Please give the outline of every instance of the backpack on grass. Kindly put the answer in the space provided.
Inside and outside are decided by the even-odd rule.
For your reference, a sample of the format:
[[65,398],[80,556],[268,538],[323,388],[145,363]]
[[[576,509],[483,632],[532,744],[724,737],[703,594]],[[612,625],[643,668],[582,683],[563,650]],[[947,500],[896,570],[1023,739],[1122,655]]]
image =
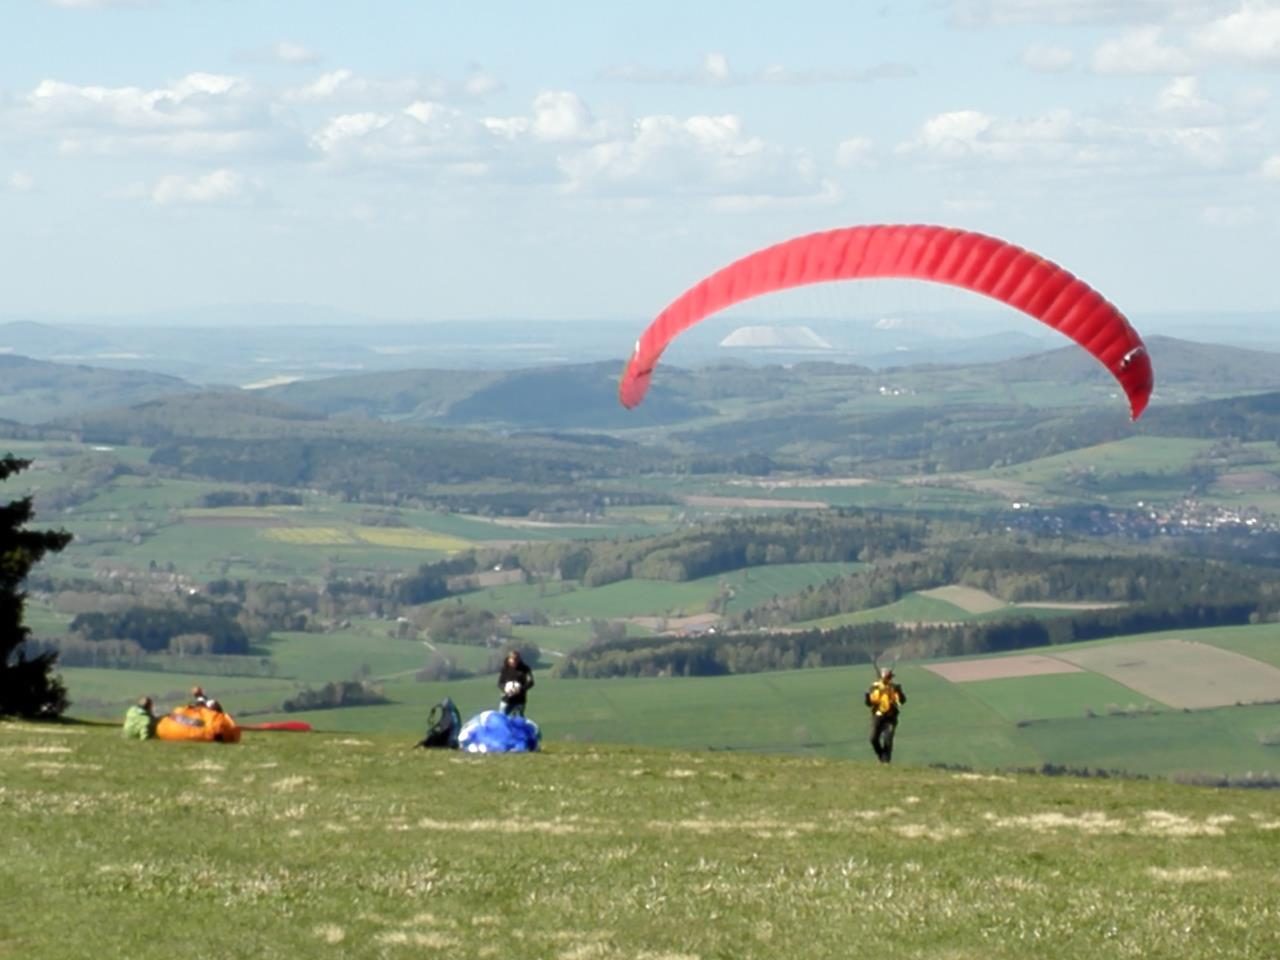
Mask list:
[[462,724],[460,712],[451,699],[447,697],[432,707],[429,715],[427,732],[423,739],[417,743],[414,747],[431,748],[457,749],[459,745],[458,739]]

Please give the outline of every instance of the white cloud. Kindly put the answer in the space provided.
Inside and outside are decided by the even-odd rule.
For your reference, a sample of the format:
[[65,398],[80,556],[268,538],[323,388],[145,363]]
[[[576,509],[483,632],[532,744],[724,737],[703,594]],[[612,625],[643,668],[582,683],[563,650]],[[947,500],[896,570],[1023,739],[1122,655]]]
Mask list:
[[219,100],[225,101],[246,90],[248,85],[236,77],[193,72],[170,87],[149,90],[130,86],[123,87],[81,86],[53,80],[44,80],[26,97],[31,114],[51,121],[138,129],[209,125]]
[[565,91],[548,91],[536,95],[533,106],[533,116],[530,129],[535,138],[548,142],[593,140],[599,135],[599,131],[585,104],[576,94]]
[[871,163],[874,158],[874,145],[871,139],[863,137],[851,137],[839,142],[836,152],[837,164],[843,167],[862,166]]
[[1157,110],[1165,114],[1175,115],[1185,120],[1199,120],[1203,122],[1217,122],[1224,116],[1224,110],[1219,105],[1207,99],[1201,94],[1198,79],[1192,75],[1173,78],[1159,93],[1156,102]]
[[446,85],[439,81],[408,78],[388,80],[365,77],[348,68],[339,68],[323,73],[308,83],[286,90],[281,97],[287,103],[338,103],[363,106],[392,106],[419,99],[443,99],[447,93]]
[[1097,143],[1096,123],[1075,117],[1070,111],[1058,110],[1028,119],[998,118],[978,111],[962,110],[937,115],[924,122],[915,138],[898,146],[897,152],[908,155],[915,154],[927,158],[957,161],[975,159],[1009,162],[1027,162],[1038,160],[1085,163],[1097,162],[1103,159]]
[[951,164],[999,162],[1060,176],[1075,171],[1122,177],[1153,176],[1189,165],[1201,169],[1244,168],[1257,153],[1263,128],[1248,115],[1237,116],[1201,95],[1195,77],[1179,77],[1165,85],[1152,106],[1119,107],[1102,115],[1084,115],[1061,109],[1023,118],[1002,117],[972,110],[953,111],[928,118],[911,139],[896,146],[898,155]]
[[1212,21],[1192,33],[1192,41],[1195,47],[1216,58],[1264,66],[1280,66],[1280,5],[1271,0],[1245,0],[1237,11]]
[[198,152],[235,153],[276,135],[272,120],[242,78],[210,73],[191,73],[167,87],[154,88],[78,85],[50,79],[43,80],[20,100],[7,125],[31,141],[51,135],[63,154],[89,153],[106,154],[139,150],[179,154]]
[[1260,169],[1260,173],[1264,178],[1274,180],[1280,181],[1280,154],[1274,154],[1266,159],[1262,164]]
[[389,125],[395,119],[389,115],[370,112],[340,115],[330,118],[321,129],[311,137],[311,145],[325,154],[336,154],[347,144],[363,140],[368,135]]
[[336,167],[360,166],[416,179],[446,176],[467,179],[486,177],[500,180],[513,178],[540,179],[527,173],[540,162],[547,172],[540,177],[545,180],[553,175],[552,162],[529,153],[525,142],[517,149],[481,122],[454,107],[431,101],[417,101],[396,112],[365,112],[332,116],[311,136],[310,145],[329,164]]
[[729,81],[732,75],[729,67],[727,58],[724,54],[712,52],[705,56],[703,66],[703,72],[709,82],[716,83],[724,83]]
[[947,156],[964,156],[978,149],[982,137],[991,127],[993,120],[990,116],[975,110],[961,110],[935,115],[924,122],[916,139],[905,146],[904,152],[915,149]]
[[333,98],[346,85],[350,84],[356,76],[351,69],[341,68],[336,70],[326,72],[309,83],[286,92],[284,96],[286,100],[301,102],[322,102]]
[[629,136],[611,138],[579,151],[562,155],[559,162],[568,190],[614,196],[646,196],[687,195],[720,198],[738,208],[770,198],[812,198],[826,195],[830,189],[817,172],[810,158],[801,151],[790,150],[745,134],[740,118],[734,115],[677,117],[658,114],[637,119]]
[[160,179],[150,190],[150,198],[156,205],[194,205],[224,203],[244,198],[250,190],[251,185],[243,176],[225,167],[200,176],[169,175]]
[[9,176],[6,181],[8,188],[16,192],[29,192],[35,187],[35,179],[28,173],[24,171],[14,171]]
[[1074,54],[1069,48],[1036,44],[1025,49],[1021,56],[1021,61],[1027,68],[1037,72],[1050,73],[1063,72],[1071,68],[1075,59]]
[[1129,31],[1118,38],[1102,42],[1094,53],[1092,64],[1097,72],[1107,74],[1140,74],[1185,73],[1192,67],[1192,61],[1186,52],[1165,42],[1162,29],[1157,26],[1144,26]]

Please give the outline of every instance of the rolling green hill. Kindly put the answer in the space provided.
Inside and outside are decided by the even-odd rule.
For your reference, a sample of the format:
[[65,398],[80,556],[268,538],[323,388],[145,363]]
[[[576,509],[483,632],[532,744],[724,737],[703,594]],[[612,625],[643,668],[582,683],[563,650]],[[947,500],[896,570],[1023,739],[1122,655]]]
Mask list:
[[17,354],[0,353],[0,417],[29,425],[80,414],[105,407],[138,403],[162,397],[173,397],[197,391],[198,387],[176,377],[136,370],[121,371],[36,360]]

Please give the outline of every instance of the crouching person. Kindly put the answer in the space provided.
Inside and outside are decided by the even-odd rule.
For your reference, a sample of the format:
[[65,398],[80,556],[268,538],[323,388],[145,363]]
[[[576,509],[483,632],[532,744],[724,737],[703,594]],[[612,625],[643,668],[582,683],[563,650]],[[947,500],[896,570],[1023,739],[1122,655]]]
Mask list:
[[147,740],[155,736],[155,731],[158,720],[153,711],[153,702],[151,698],[145,696],[140,699],[126,711],[121,734],[127,739]]

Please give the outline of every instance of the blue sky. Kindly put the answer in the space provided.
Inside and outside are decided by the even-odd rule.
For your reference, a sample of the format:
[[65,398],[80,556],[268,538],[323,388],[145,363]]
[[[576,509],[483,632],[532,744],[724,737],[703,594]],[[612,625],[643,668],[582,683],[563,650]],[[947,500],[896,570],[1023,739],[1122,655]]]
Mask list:
[[218,304],[296,302],[403,320],[506,317],[648,318],[696,278],[755,248],[798,233],[872,221],[945,223],[995,234],[1041,252],[1093,283],[1137,320],[1145,311],[1280,309],[1275,255],[1280,246],[1280,0],[821,0],[609,3],[394,0],[6,0],[0,33],[0,317],[126,316]]

